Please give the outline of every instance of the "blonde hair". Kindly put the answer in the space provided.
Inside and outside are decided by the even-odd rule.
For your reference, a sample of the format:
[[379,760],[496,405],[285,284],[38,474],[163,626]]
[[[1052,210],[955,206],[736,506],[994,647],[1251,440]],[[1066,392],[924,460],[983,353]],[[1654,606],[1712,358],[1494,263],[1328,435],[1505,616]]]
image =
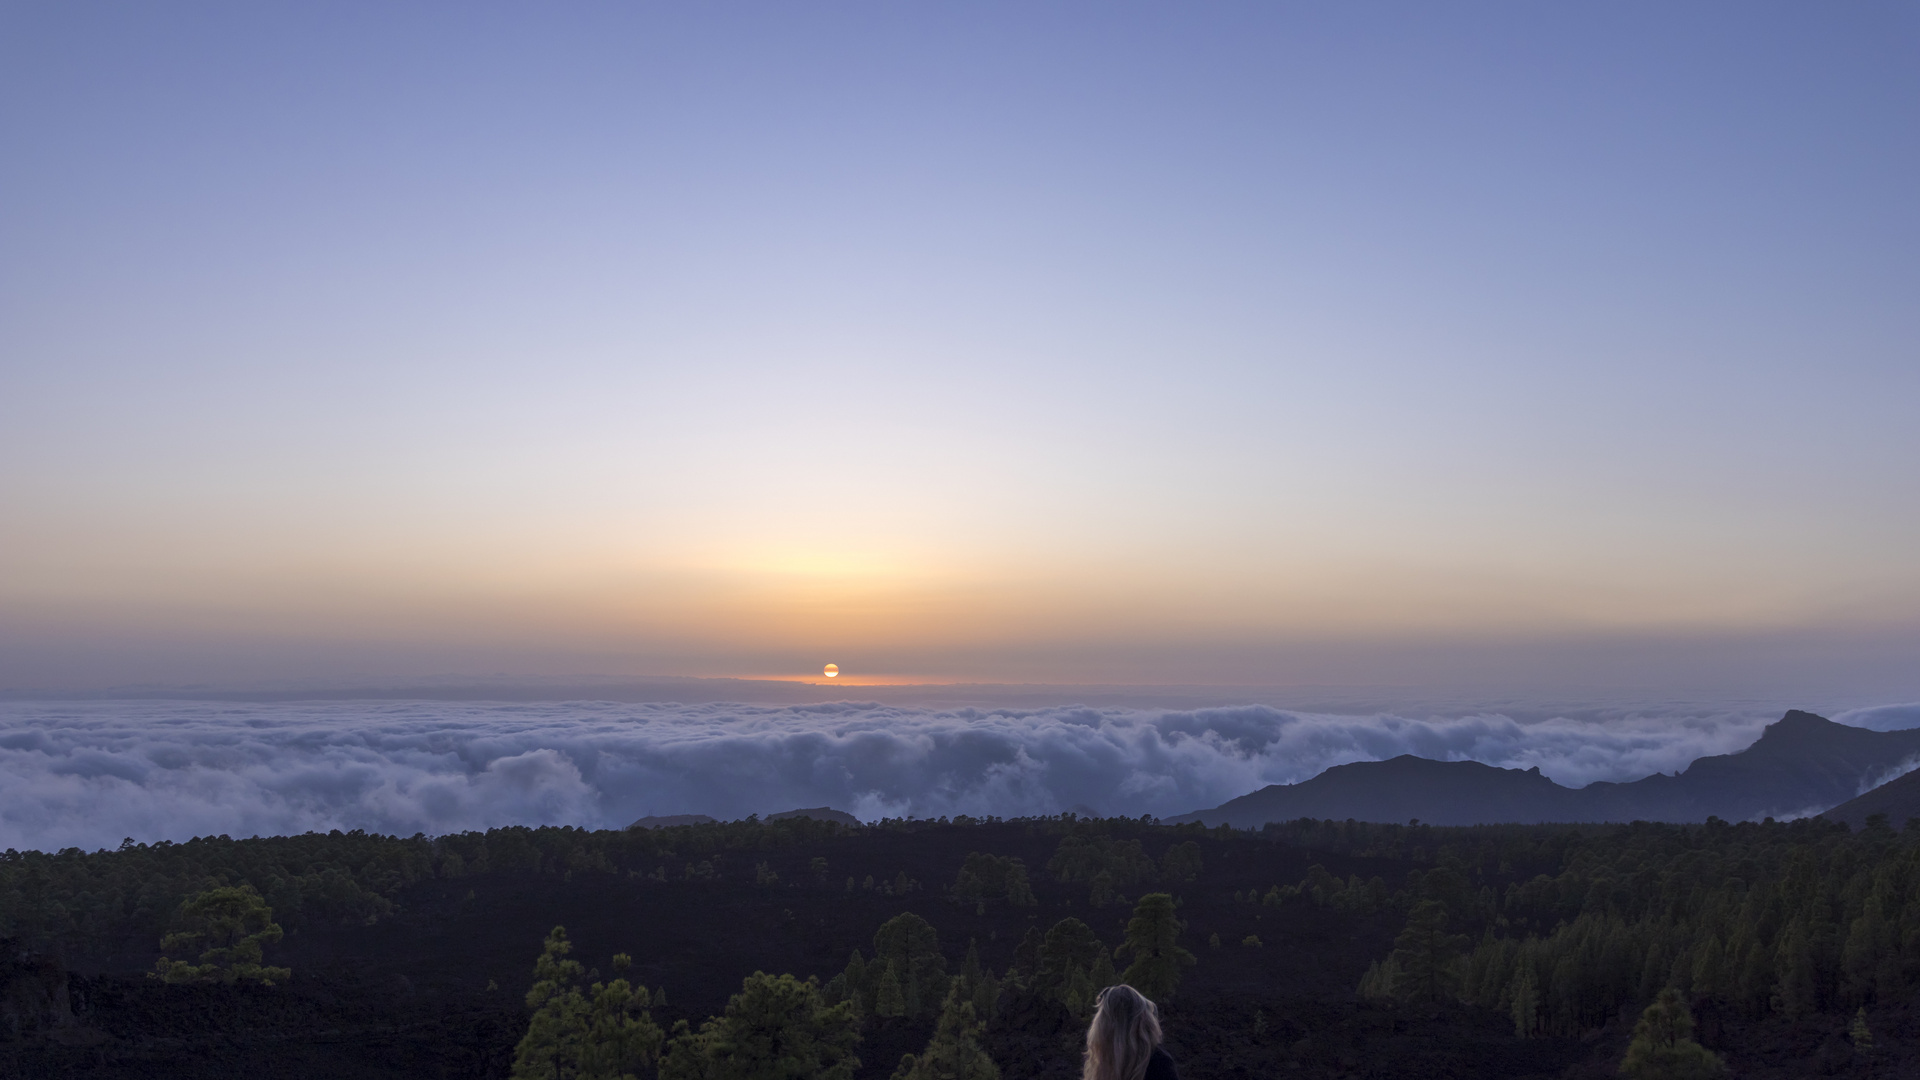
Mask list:
[[1087,1033],[1083,1080],[1142,1080],[1153,1049],[1160,1043],[1162,1035],[1155,1004],[1129,985],[1110,986],[1099,993],[1098,1006]]

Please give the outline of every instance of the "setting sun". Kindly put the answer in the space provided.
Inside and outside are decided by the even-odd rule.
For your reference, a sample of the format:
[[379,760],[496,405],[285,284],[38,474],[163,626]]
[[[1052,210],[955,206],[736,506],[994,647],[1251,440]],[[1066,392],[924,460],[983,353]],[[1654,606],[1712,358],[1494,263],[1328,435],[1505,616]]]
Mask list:
[[824,668],[824,675],[829,678],[836,678],[839,674],[839,669],[837,665],[829,663]]

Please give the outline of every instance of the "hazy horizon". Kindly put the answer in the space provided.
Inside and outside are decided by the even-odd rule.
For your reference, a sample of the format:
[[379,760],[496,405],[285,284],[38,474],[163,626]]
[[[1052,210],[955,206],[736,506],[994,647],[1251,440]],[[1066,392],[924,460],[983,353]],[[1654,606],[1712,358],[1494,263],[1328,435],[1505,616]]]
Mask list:
[[[1057,705],[1023,709],[838,702],[793,705],[396,701],[0,701],[0,846],[52,850],[210,835],[282,835],[339,828],[403,835],[534,824],[618,829],[643,816],[701,812],[724,820],[827,804],[860,817],[1031,816],[1074,810],[1112,816],[1167,816],[1211,807],[1269,784],[1305,781],[1329,766],[1406,755],[1535,769],[1568,787],[1680,771],[1698,757],[1744,750],[1781,712],[1757,702],[1492,711],[1478,709],[1333,712],[1251,705],[1199,708]],[[1880,730],[1920,726],[1920,703],[1837,712],[1837,720]],[[1920,763],[1910,762],[1862,780],[1862,791]],[[1826,809],[1781,805],[1783,818]]]

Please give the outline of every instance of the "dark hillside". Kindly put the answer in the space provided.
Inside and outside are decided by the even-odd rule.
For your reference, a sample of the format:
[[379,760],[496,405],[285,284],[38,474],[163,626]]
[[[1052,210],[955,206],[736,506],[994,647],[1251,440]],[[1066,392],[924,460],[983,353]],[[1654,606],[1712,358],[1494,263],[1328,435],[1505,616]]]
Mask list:
[[[971,943],[1000,988],[985,1039],[1006,1080],[1073,1074],[1085,1009],[1034,966],[1037,935],[1076,917],[1111,951],[1142,893],[1172,892],[1195,963],[1164,1007],[1169,1042],[1187,1077],[1550,1077],[1612,1074],[1638,1007],[1684,965],[1707,1039],[1751,1076],[1843,1061],[1828,1035],[1865,1003],[1884,1063],[1908,1061],[1918,1033],[1898,1003],[1920,983],[1920,945],[1893,944],[1885,987],[1850,980],[1849,938],[1920,911],[1920,838],[1820,824],[1441,828],[1300,821],[1255,832],[1060,818],[1009,822],[895,822],[855,830],[813,819],[603,832],[509,829],[429,840],[337,835],[128,847],[117,852],[9,853],[0,862],[0,933],[21,943],[0,981],[1,1076],[503,1077],[528,1017],[522,1001],[544,933],[564,923],[583,965],[605,972],[614,951],[631,953],[635,979],[667,995],[653,1014],[663,1025],[715,1015],[753,970],[818,977],[829,995],[848,992],[842,972],[856,947],[875,962],[875,930],[906,911],[932,924],[948,974],[958,973]],[[267,958],[295,972],[286,986],[166,985],[144,978],[179,899],[214,882],[253,883],[288,927]],[[1358,994],[1422,903],[1436,904],[1463,939],[1458,982],[1437,1000]],[[1672,959],[1715,941],[1765,957],[1792,954],[1799,910],[1828,912],[1809,937],[1807,989],[1779,1007],[1773,961],[1725,983]],[[882,1080],[932,1032],[932,1016],[866,1012],[859,1076]],[[1538,969],[1541,1007],[1531,1038],[1517,1038],[1511,996],[1517,969]],[[64,1027],[46,980],[69,968]],[[1032,903],[994,875],[1024,865]]]
[[1731,820],[1802,816],[1846,802],[1920,753],[1920,729],[1881,732],[1839,724],[1803,710],[1792,710],[1765,729],[1755,744],[1737,753],[1699,758],[1676,777],[1653,776],[1630,784],[1597,783],[1580,790],[1595,808],[1588,820],[1645,820],[1704,821],[1709,815]]
[[1403,755],[1385,761],[1354,763],[1330,768],[1313,778],[1294,785],[1274,785],[1230,801],[1213,810],[1193,813],[1174,820],[1252,828],[1271,822],[1313,818],[1386,822],[1416,821],[1447,826],[1505,823],[1527,824],[1581,820],[1574,793],[1533,770],[1502,769],[1471,761],[1444,762]]
[[[1131,904],[1090,907],[1086,884],[1058,882],[1042,870],[1061,842],[1057,827],[1021,823],[819,830],[810,842],[646,859],[620,870],[495,871],[420,879],[392,893],[393,913],[375,919],[307,920],[274,951],[274,961],[297,972],[293,986],[264,990],[169,988],[140,977],[158,956],[159,924],[108,939],[70,938],[60,943],[68,965],[86,973],[81,1011],[121,1038],[155,1037],[128,1061],[131,1075],[151,1075],[174,1052],[185,1076],[241,1053],[289,1053],[289,1076],[306,1067],[306,1039],[262,1036],[309,1026],[340,1033],[324,1037],[326,1069],[342,1069],[363,1045],[382,1047],[354,1066],[368,1075],[416,1075],[422,1054],[453,1075],[492,1075],[519,1036],[533,957],[547,928],[565,924],[583,962],[603,968],[616,950],[632,954],[636,980],[667,991],[661,1018],[698,1020],[721,1010],[744,976],[758,969],[832,978],[887,919],[908,910],[934,923],[954,968],[971,940],[990,969],[1005,970],[1025,933],[1071,915],[1084,919],[1110,947],[1120,941]],[[1280,917],[1256,904],[1209,903],[1194,894],[1186,909],[1189,945],[1206,951],[1206,936],[1217,932],[1236,945],[1208,955],[1206,982],[1226,993],[1349,998],[1367,956],[1389,946],[1397,926],[1389,914],[1362,920],[1314,908]],[[1207,890],[1260,892],[1302,878],[1317,860],[1343,874],[1396,873],[1387,859],[1319,855],[1238,835],[1220,841],[1200,833],[1208,850]],[[1035,909],[959,904],[942,895],[970,850],[1022,857],[1034,869]],[[931,1029],[926,1022],[891,1022],[867,1033],[864,1075],[885,1077],[901,1054],[918,1050]],[[432,1048],[463,1023],[474,1032],[492,1031],[492,1050],[447,1056]],[[1266,941],[1259,950],[1238,947],[1241,938],[1257,931]],[[827,860],[825,877],[812,870],[816,858]],[[1147,834],[1137,822],[1113,827]],[[779,880],[757,885],[763,871]]]
[[1868,818],[1874,815],[1885,815],[1893,828],[1903,828],[1909,820],[1920,816],[1920,772],[1911,772],[1824,812],[1821,816],[1829,820],[1843,822],[1856,829],[1864,827]]
[[1920,729],[1882,732],[1843,725],[1794,709],[1765,729],[1756,743],[1737,753],[1699,758],[1677,776],[1657,774],[1627,783],[1598,782],[1579,789],[1565,788],[1532,770],[1498,769],[1474,761],[1442,762],[1408,756],[1337,766],[1299,784],[1270,786],[1218,806],[1168,820],[1248,828],[1305,817],[1457,825],[1500,823],[1587,823],[1636,821],[1701,822],[1713,817],[1736,821],[1807,816],[1849,800],[1920,753]]

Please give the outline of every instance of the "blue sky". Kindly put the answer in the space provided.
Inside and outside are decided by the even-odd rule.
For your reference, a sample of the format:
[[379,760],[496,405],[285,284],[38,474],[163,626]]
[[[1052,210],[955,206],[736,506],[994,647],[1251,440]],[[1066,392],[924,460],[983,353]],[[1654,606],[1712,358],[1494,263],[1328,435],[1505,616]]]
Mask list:
[[478,672],[797,676],[836,661],[853,677],[1034,681],[1403,682],[1459,665],[1495,678],[1535,648],[1565,685],[1791,667],[1817,682],[1870,676],[1899,693],[1920,641],[1919,425],[1920,17],[1910,5],[566,5],[20,5],[0,22],[0,685],[18,687]]

